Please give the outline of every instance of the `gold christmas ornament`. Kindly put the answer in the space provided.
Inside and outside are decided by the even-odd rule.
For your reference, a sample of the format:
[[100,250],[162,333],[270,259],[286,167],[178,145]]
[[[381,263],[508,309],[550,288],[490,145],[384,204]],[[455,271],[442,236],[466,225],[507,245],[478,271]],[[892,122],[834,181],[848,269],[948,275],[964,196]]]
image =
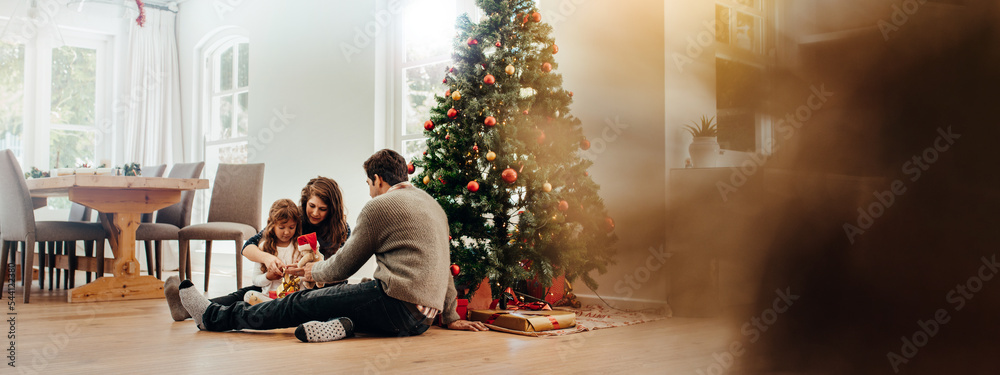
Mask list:
[[492,151],[490,151],[486,154],[486,158],[488,161],[492,161],[496,159],[496,153]]
[[460,100],[461,99],[461,95],[459,91],[456,91],[452,93],[452,99],[456,101]]
[[511,75],[515,73],[515,67],[512,65],[507,65],[505,69],[505,72],[509,75]]
[[545,192],[549,192],[552,190],[552,186],[549,182],[545,182],[542,187],[543,191]]

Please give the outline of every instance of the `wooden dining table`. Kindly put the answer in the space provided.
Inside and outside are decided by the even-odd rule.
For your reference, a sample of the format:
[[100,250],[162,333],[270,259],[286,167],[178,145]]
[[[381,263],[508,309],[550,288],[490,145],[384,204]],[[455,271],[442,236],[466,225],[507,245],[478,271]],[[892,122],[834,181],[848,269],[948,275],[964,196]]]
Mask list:
[[[152,212],[179,202],[183,191],[209,188],[209,182],[205,179],[189,179],[150,177],[95,175],[71,175],[45,178],[28,179],[27,184],[35,207],[45,206],[49,197],[69,196],[69,200],[98,211],[114,255],[113,265],[108,272],[114,276],[102,276],[89,283],[72,289],[68,295],[68,302],[99,301],[163,298],[163,282],[155,277],[140,275],[140,266],[135,255],[135,235],[140,222],[141,214]],[[104,262],[102,258],[94,262]]]

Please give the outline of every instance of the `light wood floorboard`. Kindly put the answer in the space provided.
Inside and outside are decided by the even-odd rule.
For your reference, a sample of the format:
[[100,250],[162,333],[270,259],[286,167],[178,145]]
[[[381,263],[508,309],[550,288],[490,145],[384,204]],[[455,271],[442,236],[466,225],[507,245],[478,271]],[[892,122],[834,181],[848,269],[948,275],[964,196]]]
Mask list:
[[[406,338],[358,337],[336,342],[317,344],[300,343],[293,335],[294,329],[216,333],[198,331],[193,321],[173,322],[163,299],[68,304],[65,291],[39,291],[36,283],[31,304],[16,303],[16,364],[23,373],[177,373],[300,372],[293,369],[299,365],[308,372],[329,373],[627,373],[694,374],[714,363],[712,353],[724,351],[729,341],[727,329],[716,319],[673,318],[634,326],[608,329],[560,337],[534,338],[496,332],[459,332],[433,327],[422,336]],[[213,274],[209,297],[221,295],[236,287],[232,276]],[[193,280],[202,280],[202,276],[196,273]]]

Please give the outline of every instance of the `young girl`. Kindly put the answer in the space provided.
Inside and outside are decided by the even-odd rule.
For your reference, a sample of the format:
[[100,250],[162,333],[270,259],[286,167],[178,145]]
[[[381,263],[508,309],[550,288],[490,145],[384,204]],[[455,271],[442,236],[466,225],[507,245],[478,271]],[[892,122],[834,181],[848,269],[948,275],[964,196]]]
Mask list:
[[[286,264],[293,264],[296,253],[296,240],[300,234],[299,224],[301,219],[301,212],[295,202],[289,199],[278,199],[271,207],[260,245],[261,251],[276,257]],[[254,285],[261,288],[260,293],[266,296],[272,291],[279,292],[283,281],[283,274],[276,270],[269,270],[264,264],[258,263],[252,274],[252,280]]]

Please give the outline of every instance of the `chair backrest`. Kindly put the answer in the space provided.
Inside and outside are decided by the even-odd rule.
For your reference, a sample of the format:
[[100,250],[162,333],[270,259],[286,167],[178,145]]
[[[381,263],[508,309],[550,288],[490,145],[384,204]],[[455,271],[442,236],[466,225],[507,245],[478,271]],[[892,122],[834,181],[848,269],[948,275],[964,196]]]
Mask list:
[[3,240],[10,241],[28,241],[30,237],[34,238],[35,227],[34,213],[29,191],[21,168],[12,151],[8,149],[0,152],[0,203],[0,234]]
[[249,225],[256,231],[260,230],[264,164],[220,164],[215,178],[207,222],[231,222]]
[[[182,191],[180,202],[157,211],[156,219],[156,223],[163,223],[175,225],[179,228],[183,228],[190,225],[194,195],[195,191],[192,190]],[[167,177],[172,178],[196,178],[200,176],[204,167],[205,162],[193,163],[175,164]]]
[[[166,169],[166,164],[160,164],[162,165],[143,166],[141,170],[141,175],[144,177],[163,177]],[[147,223],[153,222],[153,213],[145,213],[141,215],[140,222]]]
[[68,221],[86,222],[90,222],[91,220],[92,209],[88,207],[82,205],[78,203],[72,202],[69,216]]

